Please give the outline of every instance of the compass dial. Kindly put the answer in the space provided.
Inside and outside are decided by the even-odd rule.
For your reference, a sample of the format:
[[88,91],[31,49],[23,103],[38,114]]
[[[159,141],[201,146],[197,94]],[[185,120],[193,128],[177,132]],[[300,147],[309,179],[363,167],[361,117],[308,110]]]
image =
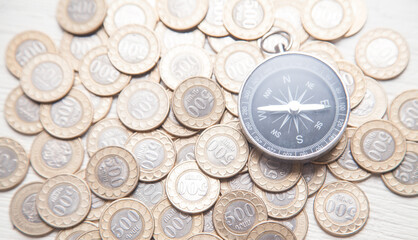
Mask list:
[[337,144],[347,124],[349,109],[349,99],[345,88],[338,75],[329,65],[314,57],[306,54],[293,52],[281,54],[265,61],[258,66],[249,76],[242,87],[239,98],[239,115],[244,131],[251,142],[266,153],[281,159],[306,161],[311,160],[325,153]]

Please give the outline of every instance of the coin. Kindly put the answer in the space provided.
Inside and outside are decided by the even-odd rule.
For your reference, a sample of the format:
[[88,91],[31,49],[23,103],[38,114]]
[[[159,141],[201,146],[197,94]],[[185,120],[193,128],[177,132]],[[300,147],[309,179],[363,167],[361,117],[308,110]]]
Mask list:
[[221,88],[213,81],[207,78],[201,77],[193,77],[182,82],[176,89],[173,94],[172,107],[174,114],[178,120],[180,122],[187,127],[194,129],[204,129],[213,125],[220,120],[225,109],[225,104]]
[[61,0],[58,5],[56,14],[58,23],[64,30],[69,32],[75,34],[81,35],[90,33],[98,29],[102,24],[106,14],[106,4],[105,0]]
[[153,182],[147,183],[149,182],[139,182],[136,188],[129,197],[134,198],[140,201],[151,210],[153,210],[156,205],[162,200],[166,198],[165,184],[165,180],[160,180],[162,181]]
[[188,240],[222,240],[222,239],[215,235],[205,233],[201,233],[201,234],[194,235],[194,236],[189,238]]
[[325,61],[329,64],[336,69],[338,69],[338,66],[336,62],[337,61],[343,60],[343,57],[341,53],[336,46],[329,42],[321,41],[313,41],[305,43],[301,46],[300,51],[310,53],[321,59]]
[[297,184],[301,176],[302,165],[297,163],[292,163],[280,161],[274,158],[263,153],[259,149],[254,149],[251,153],[248,162],[248,167],[251,178],[257,186],[266,191],[275,192],[282,192],[287,190],[291,188]]
[[77,238],[75,239],[78,240],[100,240],[102,239],[100,235],[99,230],[93,230],[95,231],[90,231],[85,233],[81,235]]
[[395,98],[392,102],[390,106],[388,116],[390,121],[395,124],[406,138],[408,140],[414,141],[418,141],[418,90],[410,90],[402,93]]
[[70,174],[75,173],[80,167],[84,158],[84,148],[80,138],[67,141],[54,138],[45,132],[41,132],[33,141],[30,153],[30,161],[33,168],[39,175],[45,178],[50,178],[54,176],[67,173]]
[[166,55],[162,56],[159,66],[162,81],[167,85],[167,87],[173,90],[177,88],[180,83],[189,78],[198,76],[210,78],[212,74],[212,63],[210,58],[208,54],[201,48],[191,45],[183,45],[172,48],[168,51]]
[[43,126],[48,133],[56,137],[64,139],[70,139],[83,135],[89,128],[93,119],[93,109],[88,97],[79,90],[73,88],[69,94],[60,100],[51,104],[42,104],[40,108],[40,119]]
[[198,26],[199,29],[208,36],[221,37],[227,36],[229,34],[225,27],[223,23],[223,11],[226,0],[209,0],[209,6],[208,11],[205,18],[203,20]]
[[230,34],[240,39],[249,40],[254,40],[259,38],[268,32],[272,26],[274,22],[273,7],[269,0],[258,0],[254,1],[240,0],[232,0],[226,2],[224,8],[223,15],[223,19],[225,27]]
[[208,10],[209,5],[208,0],[201,0],[179,1],[161,0],[157,2],[157,10],[159,14],[161,21],[170,28],[176,30],[186,30],[191,29],[199,24],[204,18]]
[[128,85],[119,95],[117,105],[117,112],[120,119],[124,125],[131,129],[138,131],[148,131],[158,127],[166,120],[169,110],[169,98],[165,90],[160,84],[148,81],[138,81]]
[[248,191],[253,192],[254,186],[254,184],[248,172],[244,172],[246,173],[241,173],[229,179],[228,179],[221,181],[221,194],[224,195],[231,191],[238,190],[244,190]]
[[[230,44],[234,43],[239,40],[233,37],[234,36],[218,37],[211,37],[209,36],[207,37],[209,46],[211,47],[213,51],[217,53],[221,51],[224,47]],[[250,42],[252,41],[248,41],[246,42]]]
[[378,28],[370,31],[361,37],[356,47],[355,58],[358,65],[363,71],[367,75],[379,80],[386,80],[394,78],[404,71],[408,64],[410,55],[408,45],[405,39],[400,34],[393,30],[389,29]]
[[247,239],[251,240],[252,239],[276,239],[291,240],[295,240],[297,239],[293,232],[290,229],[283,225],[279,223],[271,221],[266,221],[260,223],[252,228],[250,232],[247,237]]
[[82,180],[74,175],[66,174],[61,174],[48,179],[43,185],[36,198],[36,204],[37,210],[41,218],[52,227],[59,228],[68,228],[77,225],[85,219],[91,207],[91,196],[88,185]]
[[166,186],[167,196],[171,203],[178,209],[187,213],[201,213],[213,206],[218,198],[220,191],[220,181],[204,174],[198,167],[195,161],[188,161],[176,165],[167,177]]
[[87,232],[98,230],[98,228],[95,224],[91,222],[86,221],[72,228],[62,230],[57,234],[56,239],[57,240],[77,239],[78,237]]
[[207,233],[211,233],[216,234],[216,233],[213,222],[213,207],[212,207],[203,214],[204,220],[203,232]]
[[195,148],[198,137],[194,136],[195,137],[184,138],[180,138],[174,141],[175,148],[177,152],[176,157],[176,164],[183,163],[181,162],[192,160],[196,160],[195,153]]
[[381,177],[386,186],[393,192],[402,196],[410,197],[411,196],[418,196],[418,180],[417,176],[418,170],[418,143],[408,142],[407,147],[406,153],[404,158],[400,165],[394,170],[390,172],[381,175]]
[[375,80],[368,77],[366,77],[366,92],[362,101],[358,106],[351,110],[349,118],[348,125],[354,127],[358,127],[368,121],[377,119],[381,119],[385,114],[387,110],[388,102],[387,97],[385,91],[381,85]]
[[223,94],[225,102],[225,105],[228,111],[232,114],[237,117],[238,115],[238,94],[233,93],[223,90]]
[[22,68],[26,65],[29,60],[38,55],[46,52],[53,53],[57,52],[54,42],[45,34],[41,32],[35,31],[25,31],[15,36],[9,43],[6,49],[6,65],[8,69],[15,77],[20,78],[22,73]]
[[308,217],[308,216],[305,209],[303,209],[299,214],[292,218],[284,220],[276,220],[276,222],[278,222],[283,225],[289,228],[295,235],[297,240],[304,240],[307,234],[309,224]]
[[113,97],[101,97],[94,94],[86,90],[84,86],[80,84],[74,87],[82,91],[89,99],[92,105],[93,109],[93,119],[92,123],[95,123],[103,119],[109,112],[113,101]]
[[406,140],[398,128],[390,122],[383,120],[374,120],[366,123],[359,127],[354,134],[351,143],[351,150],[355,161],[365,170],[375,173],[381,173],[388,172],[396,168],[403,160],[406,150]]
[[[276,20],[273,26],[266,35],[271,35],[263,40],[263,37],[257,40],[258,45],[270,52],[276,52],[276,48],[280,43],[285,46],[289,46],[290,48],[289,50],[294,51],[298,51],[300,47],[301,40],[299,35],[296,29],[290,23],[285,20],[279,20],[281,21]],[[287,38],[280,34],[274,34],[279,31],[283,31],[290,35],[290,37],[292,40],[292,44],[290,47],[290,42]],[[262,52],[265,57],[269,57],[275,55],[267,52],[266,50]]]
[[138,81],[149,81],[157,83],[160,83],[160,75],[158,66],[158,62],[157,65],[151,70],[145,73],[137,75],[133,75],[131,79],[131,82]]
[[301,43],[305,42],[309,38],[309,34],[305,30],[302,24],[301,16],[303,8],[306,5],[304,1],[283,0],[281,1],[272,1],[274,5],[274,10],[275,22],[288,21],[296,30]]
[[369,216],[369,203],[367,197],[363,191],[353,183],[347,182],[334,182],[325,186],[318,192],[314,201],[314,212],[315,218],[320,227],[326,232],[337,237],[346,237],[358,233],[365,225]]
[[38,102],[52,102],[60,99],[68,93],[72,87],[74,80],[74,73],[65,59],[56,54],[49,53],[45,53],[36,56],[29,60],[22,70],[21,81],[20,81],[23,92],[31,99]]
[[309,0],[305,6],[301,17],[303,25],[307,32],[312,36],[317,39],[326,40],[334,40],[339,38],[345,35],[350,29],[353,23],[354,19],[353,12],[351,6],[350,1],[346,0]]
[[357,66],[346,61],[337,61],[338,68],[343,82],[347,89],[350,97],[350,103],[351,109],[359,105],[364,96],[366,92],[366,84],[365,77],[362,71]]
[[203,226],[203,218],[202,214],[189,214],[179,211],[171,205],[168,199],[164,199],[156,206],[153,211],[153,216],[155,217],[155,221],[154,240],[181,239],[186,239],[199,233],[201,233]]
[[93,193],[104,199],[112,200],[127,196],[134,190],[137,184],[139,176],[139,169],[134,157],[131,153],[123,148],[114,146],[106,147],[99,150],[92,156],[86,167],[86,181]]
[[225,113],[222,116],[220,123],[223,124],[227,124],[234,121],[238,121],[239,123],[239,119],[235,116],[229,111],[228,110],[223,112]]
[[348,144],[348,140],[346,132],[344,132],[340,140],[334,148],[324,155],[312,161],[312,163],[317,164],[328,164],[336,161],[344,152]]
[[327,169],[326,166],[322,165],[317,165],[310,163],[306,163],[303,165],[302,172],[302,176],[304,179],[307,185],[308,189],[308,196],[312,196],[314,194],[321,188],[325,181],[327,173]]
[[168,114],[168,116],[162,126],[162,130],[163,129],[168,133],[176,137],[189,137],[194,135],[199,131],[195,130],[189,129],[179,123],[173,112],[172,107],[173,106],[170,106],[170,110]]
[[22,182],[25,177],[29,167],[29,160],[25,151],[23,147],[19,143],[12,139],[1,137],[0,140],[0,191],[3,191],[11,189],[15,187]]
[[217,202],[214,208],[213,215],[214,226],[218,234],[225,239],[245,239],[250,230],[260,222],[267,220],[267,211],[266,206],[262,199],[255,194],[247,191],[239,190],[235,190],[223,195]]
[[108,43],[108,55],[111,63],[120,71],[129,74],[139,74],[144,73],[153,68],[156,64],[160,56],[160,48],[158,40],[154,32],[146,27],[139,25],[127,25],[119,29],[110,36]]
[[214,72],[216,76],[217,81],[227,90],[231,92],[238,93],[240,90],[242,84],[245,80],[247,76],[264,58],[260,51],[260,49],[252,44],[244,42],[236,42],[225,47],[218,53],[216,57],[216,61],[214,65]]
[[42,182],[33,182],[23,186],[17,190],[12,199],[10,203],[9,214],[13,225],[20,231],[27,235],[32,236],[41,236],[49,233],[53,231],[53,228],[44,223],[37,213],[35,203],[37,195],[41,188],[43,184]]
[[148,208],[144,204],[137,200],[133,199],[120,199],[115,201],[103,212],[99,222],[99,228],[100,234],[103,239],[133,239],[148,240],[152,237],[154,230],[154,219],[152,214]]
[[132,24],[145,26],[153,30],[158,20],[157,14],[154,8],[145,0],[122,0],[111,2],[107,10],[107,15],[103,23],[105,29],[108,35],[112,35],[114,33],[120,28],[124,26]]
[[345,37],[349,37],[355,34],[361,30],[365,24],[367,20],[368,11],[366,3],[364,0],[351,0],[350,2],[353,12],[354,20],[352,25],[350,29],[344,36]]

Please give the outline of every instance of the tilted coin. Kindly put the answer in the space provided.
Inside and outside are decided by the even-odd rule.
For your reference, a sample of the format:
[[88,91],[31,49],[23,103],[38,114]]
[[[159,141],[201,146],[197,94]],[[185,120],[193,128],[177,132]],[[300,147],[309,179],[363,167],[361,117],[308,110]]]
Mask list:
[[324,155],[312,161],[312,163],[317,164],[328,164],[336,161],[344,152],[348,144],[348,138],[346,132],[344,132],[340,140],[334,148]]
[[166,198],[165,184],[165,180],[160,180],[162,181],[152,182],[139,182],[135,190],[134,190],[130,196],[132,198],[134,198],[140,201],[151,210],[162,200]]
[[90,210],[91,204],[91,196],[88,185],[82,180],[74,175],[66,174],[62,174],[48,179],[43,185],[36,198],[36,205],[38,213],[43,220],[51,226],[58,228],[68,228],[77,225],[84,220]]
[[86,221],[72,228],[62,230],[57,234],[56,239],[57,240],[65,240],[72,239],[70,240],[76,239],[83,234],[87,232],[94,231],[98,230],[98,228],[95,224],[91,222]]
[[262,199],[255,194],[247,191],[239,190],[235,190],[223,195],[217,202],[214,208],[213,215],[214,226],[218,234],[225,239],[237,239],[235,240],[245,239],[252,228],[260,222],[267,220],[267,209]]
[[362,71],[355,65],[349,62],[345,61],[337,61],[338,68],[343,82],[347,88],[350,99],[350,105],[351,109],[359,105],[363,98],[366,92],[366,84],[365,77]]
[[317,39],[326,40],[334,40],[339,38],[345,35],[350,29],[353,23],[354,19],[352,8],[349,0],[309,0],[305,6],[303,12],[301,16],[303,25],[307,32],[312,36]]
[[187,128],[179,123],[173,112],[171,104],[170,105],[170,110],[168,114],[168,116],[162,126],[162,130],[163,129],[171,135],[177,137],[182,137],[180,138],[189,137],[194,135],[199,131],[191,129]]
[[58,5],[56,14],[58,23],[64,30],[69,32],[75,34],[81,35],[90,33],[96,30],[101,26],[106,15],[106,4],[105,0],[61,0]]
[[418,141],[418,90],[410,90],[402,93],[395,98],[392,102],[390,106],[388,116],[390,121],[395,124],[406,138],[408,140],[414,141]]
[[354,19],[353,23],[350,29],[344,36],[344,37],[348,37],[352,36],[357,33],[362,29],[365,24],[367,20],[368,12],[367,6],[365,0],[351,0],[350,3],[352,8]]
[[314,201],[314,212],[315,218],[319,226],[328,233],[337,237],[346,237],[358,233],[365,225],[369,216],[369,203],[367,197],[363,191],[353,183],[347,182],[334,182],[325,186],[318,192]]
[[83,85],[80,84],[74,87],[82,91],[89,99],[92,105],[94,114],[93,115],[93,119],[92,123],[95,123],[101,120],[106,117],[106,116],[109,112],[113,101],[113,97],[104,97],[98,96],[88,91]]
[[301,15],[305,4],[300,1],[286,0],[282,1],[272,1],[274,5],[274,10],[275,22],[288,21],[296,30],[301,43],[305,42],[309,37],[309,35],[304,28],[302,24]]
[[175,148],[177,152],[176,157],[176,164],[178,164],[182,162],[192,160],[196,160],[195,153],[195,148],[198,137],[194,136],[195,137],[184,138],[180,138],[174,141]]
[[54,229],[45,223],[44,223],[37,212],[35,204],[37,194],[40,191],[43,184],[42,182],[33,182],[23,186],[17,190],[10,202],[9,214],[13,225],[20,231],[30,236],[41,236],[50,233]]
[[201,234],[194,235],[194,236],[187,239],[188,240],[220,240],[222,239],[218,237],[218,236],[210,234],[205,233],[201,233]]
[[153,236],[154,228],[154,219],[152,214],[148,208],[144,204],[137,200],[133,199],[120,199],[113,202],[102,214],[99,224],[99,228],[100,234],[103,239],[124,239],[149,240]]
[[225,105],[228,111],[235,116],[238,117],[238,94],[232,93],[225,90],[223,90],[224,99],[225,101]]
[[133,155],[128,151],[123,148],[114,146],[106,147],[99,150],[92,156],[86,167],[86,181],[93,193],[104,199],[112,200],[127,196],[134,190],[137,184],[139,176],[139,168]]
[[209,177],[202,172],[194,161],[189,161],[176,165],[169,174],[166,181],[166,188],[167,196],[171,203],[178,209],[184,212],[191,213],[200,213],[205,211],[214,205],[219,196],[220,190],[220,184],[219,180]]
[[216,234],[216,233],[213,222],[213,207],[203,213],[204,221],[203,232],[207,233],[211,233]]
[[204,18],[208,10],[209,5],[208,0],[198,0],[180,1],[160,0],[157,4],[157,10],[159,14],[161,21],[170,28],[176,30],[185,30],[190,29],[198,25]]
[[224,7],[223,18],[224,24],[226,29],[234,36],[240,39],[249,40],[254,40],[259,38],[268,32],[272,26],[274,22],[273,7],[270,1],[266,0],[246,1],[248,0],[230,0],[232,1],[227,1]]
[[260,223],[252,228],[250,232],[247,237],[248,240],[257,239],[263,240],[266,239],[271,239],[292,240],[297,240],[296,236],[294,234],[290,229],[283,225],[279,223],[271,221],[266,221]]
[[366,123],[359,127],[354,134],[351,143],[351,149],[353,157],[357,164],[368,171],[375,173],[381,173],[388,172],[396,168],[403,160],[406,150],[406,140],[398,128],[390,122],[383,120],[374,120]]
[[138,131],[148,131],[159,127],[165,120],[169,112],[169,98],[164,88],[160,84],[148,81],[138,81],[128,85],[119,95],[117,105],[117,112],[120,119],[124,125],[131,129]]
[[40,110],[40,119],[43,126],[47,132],[56,137],[64,139],[70,139],[83,135],[89,128],[93,119],[93,108],[87,96],[79,90],[73,88],[69,94],[60,100],[51,104],[42,104]]
[[234,121],[239,121],[238,117],[234,115],[229,111],[228,110],[223,112],[225,113],[223,114],[221,119],[220,124],[227,124]]
[[120,28],[110,36],[108,43],[108,55],[111,63],[120,71],[129,74],[139,74],[144,73],[153,68],[156,64],[160,56],[160,46],[157,37],[153,31],[144,26],[138,25],[127,25],[121,28]]
[[73,85],[74,79],[74,73],[67,61],[59,55],[50,53],[45,53],[36,56],[29,60],[22,70],[21,81],[20,81],[23,92],[31,99],[38,102],[52,102],[60,99],[66,95],[69,92]]
[[248,172],[244,172],[246,173],[241,173],[229,179],[222,180],[221,183],[221,193],[222,195],[226,194],[231,191],[238,190],[244,190],[248,191],[253,192],[254,186],[254,184]]
[[209,36],[218,37],[223,37],[228,35],[229,34],[225,27],[223,23],[223,14],[224,6],[226,2],[226,0],[209,0],[209,7],[206,15],[202,22],[198,25],[198,28],[204,33]]
[[15,187],[23,181],[26,176],[29,166],[29,159],[23,147],[19,143],[12,139],[2,137],[0,140],[0,191],[8,190]]
[[338,69],[338,65],[337,65],[336,61],[343,60],[343,57],[341,53],[336,46],[329,42],[321,41],[310,41],[312,42],[307,42],[300,47],[300,51],[306,52],[312,54],[321,59],[325,61],[329,64],[336,69]]
[[299,214],[292,218],[284,220],[274,220],[285,226],[289,228],[295,235],[297,240],[304,240],[307,234],[308,230],[309,223],[308,216],[305,209],[299,213]]
[[393,192],[402,196],[418,196],[418,143],[408,142],[405,156],[401,164],[394,170],[390,172],[381,175],[381,177],[386,186]]
[[303,165],[302,172],[302,176],[304,179],[307,185],[308,189],[308,196],[312,196],[315,193],[321,188],[325,181],[327,173],[327,169],[326,166],[322,165],[317,165],[310,163],[306,163]]
[[153,209],[153,214],[155,221],[154,239],[157,240],[180,239],[186,239],[199,233],[201,233],[203,226],[203,218],[202,214],[189,214],[181,212],[172,206],[168,199],[164,199]]
[[75,239],[78,240],[99,240],[103,239],[101,238],[99,230],[95,230],[91,231],[84,233],[77,238]]
[[188,127],[194,129],[204,129],[213,125],[220,120],[225,109],[225,104],[221,88],[213,81],[204,77],[193,77],[182,82],[173,93],[172,106],[174,114],[180,123]]
[[71,174],[76,172],[80,167],[84,158],[84,148],[80,138],[67,141],[54,138],[45,132],[41,132],[34,140],[31,147],[30,158],[31,165],[36,172],[42,177],[47,178],[66,173]]
[[405,39],[396,31],[389,29],[383,29],[379,28],[370,31],[361,37],[356,47],[355,58],[358,65],[363,71],[367,75],[379,80],[386,80],[391,79],[399,75],[404,71],[408,64],[410,56],[408,45]]
[[56,48],[54,42],[45,34],[41,32],[35,31],[26,31],[16,35],[9,43],[6,49],[6,58],[5,62],[8,69],[15,77],[20,78],[21,76],[23,67],[27,64],[27,62],[37,55],[48,52],[51,53],[56,53]]

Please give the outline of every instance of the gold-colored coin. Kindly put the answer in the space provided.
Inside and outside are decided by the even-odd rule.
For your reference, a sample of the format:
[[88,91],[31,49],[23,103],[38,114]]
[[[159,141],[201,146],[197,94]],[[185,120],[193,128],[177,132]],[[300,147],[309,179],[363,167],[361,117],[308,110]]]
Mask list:
[[121,28],[120,28],[110,36],[108,43],[108,55],[111,63],[121,72],[129,74],[141,74],[146,72],[154,67],[159,59],[160,55],[160,46],[157,37],[153,31],[144,26],[138,25],[127,25]]
[[62,174],[48,179],[43,185],[36,198],[36,205],[38,213],[43,220],[51,226],[58,228],[68,228],[77,225],[83,221],[90,211],[91,203],[91,196],[88,185],[82,180],[74,175],[66,174]]
[[237,175],[229,179],[223,180],[221,182],[221,194],[224,195],[231,191],[238,190],[244,190],[252,192],[254,192],[254,184],[248,172],[244,172]]
[[215,235],[210,234],[206,233],[203,233],[195,235],[192,237],[188,238],[188,240],[222,240],[222,239]]
[[335,147],[328,152],[324,155],[318,158],[313,160],[312,163],[317,164],[323,165],[331,163],[336,161],[344,152],[348,144],[348,140],[346,132],[344,132],[340,140]]
[[0,161],[0,191],[8,190],[13,188],[20,184],[26,176],[29,166],[29,160],[27,155],[23,147],[19,143],[12,139],[1,137],[0,140],[0,152],[1,156]]
[[308,196],[311,196],[317,192],[323,185],[325,181],[327,173],[327,169],[325,165],[317,165],[310,163],[305,163],[303,166],[302,172],[302,176],[304,179],[307,185],[308,189]]
[[396,168],[402,161],[405,155],[406,149],[406,140],[398,128],[390,122],[383,120],[374,120],[366,123],[359,127],[354,134],[351,143],[351,149],[354,159],[357,163],[360,166],[364,169],[373,173],[383,173],[388,172]]
[[138,131],[148,131],[159,127],[165,120],[169,112],[169,98],[164,88],[160,84],[148,81],[138,81],[128,85],[119,95],[117,105],[117,113],[122,123],[129,128]]
[[85,1],[69,0],[61,0],[58,5],[56,14],[58,23],[64,30],[74,34],[81,35],[87,34],[95,31],[101,26],[106,15],[106,4],[105,0],[89,0]]
[[69,92],[73,85],[74,79],[74,73],[67,61],[62,57],[56,54],[49,53],[45,53],[36,56],[29,60],[22,70],[21,81],[20,81],[23,92],[30,98],[35,101],[44,103],[56,101],[64,97]]
[[375,80],[366,76],[366,92],[364,97],[362,101],[358,106],[351,110],[349,118],[348,125],[354,127],[358,127],[367,122],[371,120],[375,120],[380,119],[384,116],[387,110],[388,104],[387,97],[385,91],[381,85]]
[[197,163],[203,172],[215,178],[229,178],[239,173],[244,167],[246,165],[249,154],[249,147],[246,138],[240,131],[225,125],[215,125],[202,132],[199,137],[196,144],[195,154]]
[[306,2],[302,1],[286,0],[282,0],[278,1],[272,1],[274,5],[274,10],[275,22],[288,21],[296,29],[297,33],[297,38],[299,38],[301,43],[305,42],[309,37],[309,35],[304,28],[302,24],[301,15]]
[[240,90],[242,84],[245,80],[250,71],[256,67],[264,58],[259,48],[258,47],[246,42],[238,42],[229,45],[224,48],[218,53],[216,57],[216,61],[214,65],[214,72],[216,76],[217,81],[227,90],[231,92],[238,93]]
[[203,20],[197,27],[206,35],[216,37],[223,37],[229,35],[229,33],[226,29],[223,23],[223,12],[224,6],[226,2],[225,0],[209,0],[209,4],[208,11],[205,18]]
[[325,61],[329,64],[336,69],[338,69],[338,66],[336,62],[337,61],[343,60],[343,57],[341,53],[335,45],[329,42],[321,41],[310,41],[312,42],[307,42],[301,46],[300,51],[309,53]]
[[77,238],[75,239],[78,240],[102,240],[102,238],[101,238],[99,230],[95,230],[91,231],[84,233]]
[[264,221],[253,227],[248,235],[246,239],[250,240],[257,239],[272,239],[293,240],[297,240],[297,239],[295,235],[290,229],[283,225],[279,223],[272,221]]
[[393,192],[402,196],[410,197],[411,196],[418,196],[418,181],[417,177],[418,169],[418,143],[408,142],[407,147],[406,153],[404,158],[400,165],[394,170],[390,172],[381,175],[381,177],[386,186]]
[[94,231],[98,230],[98,228],[95,224],[91,222],[86,221],[72,228],[61,230],[57,235],[55,239],[57,240],[61,240],[76,239],[83,234],[87,232]]
[[307,234],[308,230],[309,223],[308,216],[305,209],[303,209],[299,214],[292,218],[284,220],[276,220],[276,221],[285,226],[289,228],[295,235],[297,240],[304,240]]
[[205,17],[207,13],[209,5],[208,0],[193,0],[186,2],[178,2],[174,3],[169,0],[161,0],[157,2],[157,10],[159,14],[161,21],[170,28],[176,30],[186,30],[191,29],[197,26]]
[[177,152],[176,157],[176,164],[183,163],[181,162],[192,160],[196,160],[195,153],[195,148],[198,137],[194,136],[195,137],[184,138],[180,138],[174,141],[175,148]]
[[225,3],[223,14],[223,19],[225,27],[230,34],[240,39],[249,40],[253,40],[257,39],[261,37],[268,32],[273,25],[274,21],[273,8],[272,3],[268,0],[258,0],[249,2],[245,0],[230,0]]
[[208,78],[200,77],[193,77],[182,82],[176,89],[173,94],[172,107],[174,114],[178,120],[180,122],[187,127],[194,129],[204,129],[217,123],[222,116],[225,109],[225,103],[221,89],[218,84]]
[[[367,197],[363,191],[353,183],[347,182],[334,182],[327,185],[320,190],[316,196],[314,202],[314,212],[315,218],[319,226],[326,232],[337,237],[346,237],[358,233],[365,225],[369,216],[369,203]],[[343,213],[341,209],[347,209]]]
[[296,185],[301,177],[302,173],[302,165],[298,163],[292,163],[280,161],[270,156],[263,153],[259,149],[254,149],[251,153],[248,162],[248,167],[250,175],[255,184],[262,189],[266,191],[275,192],[282,192],[287,190],[291,188]]
[[210,177],[206,175],[200,170],[195,161],[187,161],[175,166],[168,176],[166,182],[166,186],[167,196],[171,203],[178,209],[184,212],[191,213],[200,213],[205,211],[214,205],[219,196],[220,190],[220,184],[219,180]]
[[165,180],[164,179],[156,182],[138,182],[138,184],[136,188],[129,197],[136,199],[140,201],[151,210],[153,210],[156,205],[161,201],[166,198],[165,184]]
[[106,116],[109,112],[113,101],[113,97],[104,97],[98,96],[90,92],[80,83],[80,84],[74,87],[82,91],[89,99],[92,105],[94,114],[93,115],[93,119],[92,123],[95,123],[101,120],[106,117]]
[[328,164],[327,166],[331,173],[336,177],[342,180],[353,182],[365,180],[371,176],[371,174],[359,167],[357,163],[355,162],[351,152],[351,140],[356,130],[355,128],[347,128],[346,132],[348,140],[348,143],[342,155],[338,159],[338,160]]
[[86,167],[86,180],[92,191],[94,193],[101,198],[111,200],[127,196],[134,190],[137,184],[139,176],[139,168],[133,155],[128,151],[123,148],[114,146],[106,147],[99,150],[92,156]]
[[217,202],[213,211],[213,219],[215,228],[217,232],[222,238],[227,239],[245,240],[251,229],[259,223],[267,220],[267,209],[265,204],[262,199],[255,194],[247,191],[239,190],[235,190],[223,195]]
[[37,55],[48,52],[51,53],[56,53],[57,51],[54,42],[45,34],[41,32],[35,31],[25,31],[15,36],[9,43],[6,49],[6,65],[8,69],[13,75],[19,79],[21,76],[23,67],[27,64],[27,62]]
[[365,95],[366,91],[366,82],[365,77],[362,71],[355,65],[349,62],[345,61],[337,61],[338,68],[343,82],[346,87],[348,91],[348,95],[350,96],[350,105],[352,109],[360,104]]
[[392,102],[390,106],[388,116],[390,121],[395,124],[406,138],[407,140],[414,141],[418,141],[418,89],[406,91],[397,96]]
[[42,182],[33,182],[28,184],[27,184],[18,189],[11,200],[10,204],[9,213],[12,224],[20,231],[25,234],[31,236],[40,236],[45,235],[53,231],[53,228],[44,223],[37,212],[35,204],[36,197],[41,188],[43,184]]
[[33,141],[30,153],[30,161],[33,168],[39,175],[45,178],[50,178],[54,176],[67,173],[68,174],[74,174],[80,167],[84,158],[84,148],[80,138],[66,141],[54,138],[45,132],[41,132]]
[[48,133],[58,138],[66,139],[70,139],[83,135],[89,128],[93,119],[93,108],[87,96],[79,90],[73,88],[70,93],[59,101],[49,104],[42,104],[40,108],[40,119],[43,126]]
[[[187,239],[197,234],[202,232],[203,226],[203,218],[202,214],[189,214],[181,212],[172,206],[168,199],[164,199],[155,207],[153,211],[153,215],[155,218],[155,225],[154,236],[153,236],[155,240],[183,239]],[[178,227],[183,226],[185,227]]]
[[309,0],[306,4],[304,8],[303,13],[301,17],[303,25],[307,32],[312,36],[317,39],[326,40],[334,40],[344,36],[350,29],[354,22],[354,18],[352,8],[349,0]]
[[345,37],[349,37],[354,35],[360,31],[363,27],[367,21],[368,11],[367,7],[366,2],[365,0],[350,0],[350,2],[353,12],[354,20],[352,25],[350,29],[344,36]]
[[238,94],[232,93],[225,90],[223,90],[223,93],[225,101],[225,105],[228,111],[235,116],[238,117]]
[[120,199],[113,202],[103,213],[99,222],[99,228],[100,234],[103,239],[124,239],[147,240],[152,238],[154,230],[154,219],[152,214],[148,208],[144,204],[137,200],[127,198],[129,199]]
[[114,1],[110,3],[108,8],[106,17],[103,23],[104,28],[108,35],[112,35],[114,33],[120,28],[127,25],[131,24],[142,25],[147,27],[150,29],[154,29],[157,22],[158,18],[157,14],[154,8],[145,0],[122,0],[118,1]]

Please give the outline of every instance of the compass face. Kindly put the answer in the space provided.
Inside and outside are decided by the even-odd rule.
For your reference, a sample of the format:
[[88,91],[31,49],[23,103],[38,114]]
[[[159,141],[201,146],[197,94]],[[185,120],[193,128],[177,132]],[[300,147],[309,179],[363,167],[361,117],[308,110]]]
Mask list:
[[349,102],[347,92],[337,73],[328,65],[315,57],[301,53],[285,53],[269,59],[258,66],[249,76],[242,87],[239,98],[239,117],[248,139],[266,153],[281,159],[306,161],[311,160],[325,153],[337,144],[347,124],[349,109]]

